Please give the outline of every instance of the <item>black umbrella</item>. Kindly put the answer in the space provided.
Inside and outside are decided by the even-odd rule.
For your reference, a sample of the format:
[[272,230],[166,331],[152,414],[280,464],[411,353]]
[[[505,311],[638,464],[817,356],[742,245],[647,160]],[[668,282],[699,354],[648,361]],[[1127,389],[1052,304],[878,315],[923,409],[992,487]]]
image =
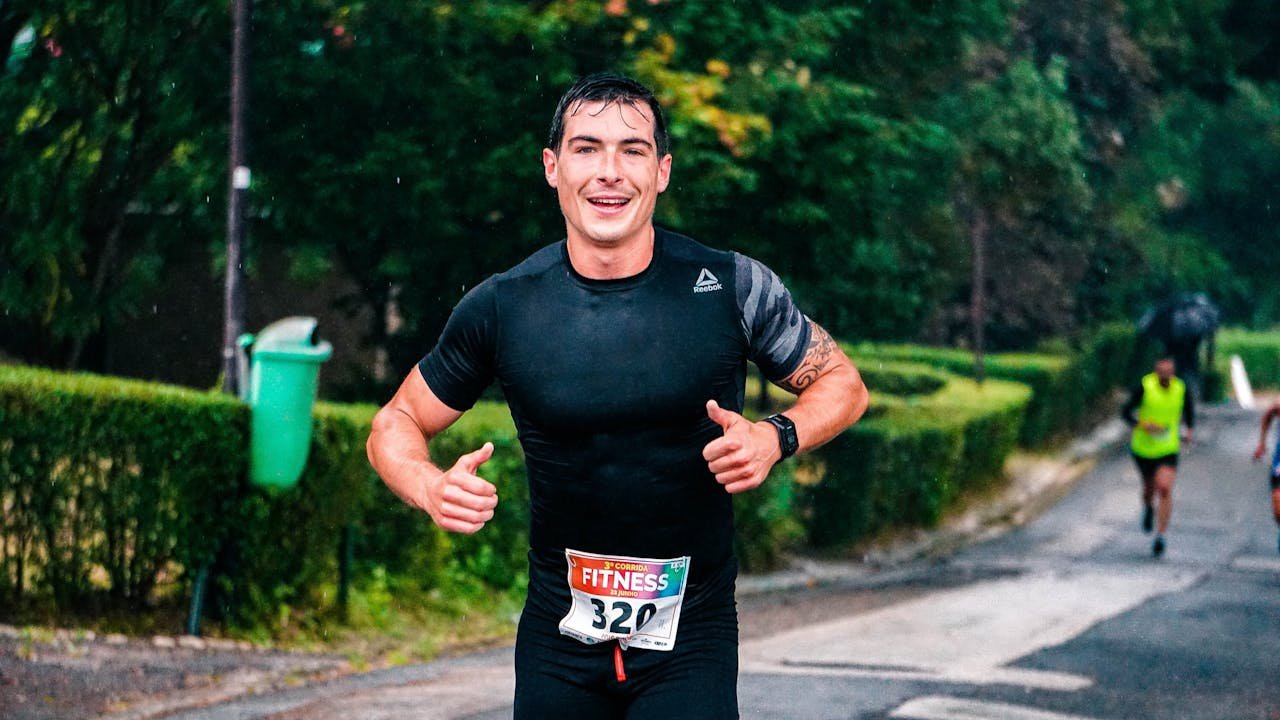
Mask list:
[[1171,345],[1195,342],[1213,335],[1220,325],[1220,310],[1203,292],[1191,293],[1182,293],[1172,297],[1153,309],[1148,310],[1138,322],[1138,330],[1142,335],[1159,339]]

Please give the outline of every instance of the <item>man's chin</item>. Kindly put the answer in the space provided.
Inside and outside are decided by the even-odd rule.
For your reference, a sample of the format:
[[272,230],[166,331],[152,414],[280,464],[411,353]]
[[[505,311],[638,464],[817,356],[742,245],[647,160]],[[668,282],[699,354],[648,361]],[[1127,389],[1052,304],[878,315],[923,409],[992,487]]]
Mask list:
[[624,244],[628,238],[634,236],[635,231],[616,227],[609,227],[595,227],[587,229],[586,238],[594,244],[605,246],[615,246]]

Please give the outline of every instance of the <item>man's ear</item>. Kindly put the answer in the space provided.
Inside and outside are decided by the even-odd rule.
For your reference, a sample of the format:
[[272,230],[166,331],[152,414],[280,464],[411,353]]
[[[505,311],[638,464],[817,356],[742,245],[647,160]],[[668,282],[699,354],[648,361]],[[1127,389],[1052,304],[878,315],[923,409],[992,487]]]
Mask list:
[[557,174],[558,158],[555,152],[548,148],[544,148],[542,152],[542,160],[544,167],[544,176],[549,186],[553,188],[558,188],[558,178]]
[[658,173],[658,187],[657,185],[658,194],[664,192],[667,188],[669,184],[672,164],[672,155],[668,153],[660,159]]

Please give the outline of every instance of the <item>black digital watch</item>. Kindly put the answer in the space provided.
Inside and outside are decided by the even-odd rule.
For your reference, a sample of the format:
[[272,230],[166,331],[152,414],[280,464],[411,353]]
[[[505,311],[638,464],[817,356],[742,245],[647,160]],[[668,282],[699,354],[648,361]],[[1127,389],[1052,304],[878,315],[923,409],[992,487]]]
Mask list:
[[800,446],[794,422],[786,416],[781,414],[775,414],[764,419],[764,421],[770,423],[777,429],[781,454],[783,460],[795,454]]

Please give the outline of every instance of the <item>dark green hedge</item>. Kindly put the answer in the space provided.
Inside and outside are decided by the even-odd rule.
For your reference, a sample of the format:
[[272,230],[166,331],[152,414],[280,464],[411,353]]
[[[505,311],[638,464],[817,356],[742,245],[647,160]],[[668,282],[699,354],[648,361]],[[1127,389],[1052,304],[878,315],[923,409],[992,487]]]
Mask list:
[[930,395],[944,388],[948,381],[948,374],[926,364],[906,362],[876,358],[857,358],[856,363],[865,385],[869,388],[874,388],[876,393],[898,396],[915,396]]
[[168,565],[193,566],[208,560],[228,530],[226,519],[237,515],[236,491],[245,467],[244,441],[250,419],[246,408],[230,398],[150,384],[84,375],[71,375],[0,366],[0,504],[5,518],[0,534],[0,591],[14,597],[30,592],[51,596],[60,606],[82,603],[95,594],[133,603],[145,600]]
[[[364,448],[375,406],[317,403],[310,459],[296,488],[273,494],[249,486],[245,479],[249,409],[230,397],[120,379],[0,366],[0,502],[5,523],[0,528],[0,598],[49,601],[55,608],[81,610],[146,601],[159,582],[176,582],[186,598],[196,571],[208,563],[212,569],[210,607],[229,621],[248,626],[270,625],[283,609],[321,609],[332,603],[345,529],[349,531],[354,581],[381,572],[431,589],[464,577],[502,591],[526,583],[528,501],[522,453],[506,406],[482,402],[432,443],[433,458],[444,467],[490,440],[496,453],[481,470],[498,488],[500,500],[495,517],[480,533],[468,536],[445,533],[386,489],[367,463]],[[739,548],[746,568],[766,567],[800,534],[790,506],[789,469],[781,469],[763,490],[734,499],[740,522]]]
[[1230,357],[1237,354],[1241,357],[1252,388],[1280,389],[1280,329],[1269,331],[1252,331],[1236,328],[1220,331],[1217,340],[1215,359],[1216,370],[1229,382]]
[[227,396],[127,380],[0,366],[0,579],[0,597],[48,600],[58,609],[79,609],[144,602],[160,582],[180,580],[187,588],[197,568],[214,562],[213,594],[240,620],[257,624],[284,605],[316,603],[316,589],[333,586],[344,528],[353,529],[357,568],[383,567],[429,583],[438,582],[450,565],[459,566],[502,588],[519,583],[524,564],[527,503],[520,452],[504,406],[483,405],[435,443],[433,450],[447,463],[482,436],[499,448],[484,473],[499,486],[504,501],[494,522],[475,538],[447,536],[388,492],[367,464],[364,446],[375,407],[317,403],[310,459],[297,487],[274,495],[249,486],[245,480],[249,408]]
[[1024,385],[992,379],[981,385],[955,376],[942,390],[926,398],[895,398],[870,389],[875,413],[815,452],[801,458],[799,504],[810,544],[817,548],[840,548],[890,528],[933,525],[962,491],[999,478],[1003,464],[1016,445],[1032,392]]
[[[1069,357],[1023,353],[988,354],[985,359],[985,372],[988,378],[1019,382],[1032,388],[1032,396],[1022,425],[1020,441],[1025,446],[1039,445],[1049,439],[1055,429],[1071,428],[1079,423],[1084,406],[1077,394],[1083,383],[1083,374],[1079,365]],[[957,375],[972,376],[974,372],[972,353],[958,349],[903,345],[862,344],[851,349],[851,354],[860,365],[879,359],[910,361],[944,369]]]
[[1154,358],[1141,352],[1135,327],[1130,324],[1113,323],[1099,327],[1086,336],[1074,353],[1082,374],[1081,402],[1089,406],[1117,388],[1126,388],[1135,383],[1144,374],[1149,371]]
[[[1141,374],[1141,360],[1135,356],[1136,332],[1131,326],[1115,324],[1102,327],[1089,334],[1076,349],[1066,348],[1054,353],[993,353],[985,357],[984,369],[987,377],[1023,383],[1033,390],[1019,439],[1022,445],[1032,447],[1042,444],[1056,435],[1080,429],[1087,417],[1088,410],[1111,389],[1134,382]],[[962,349],[867,343],[847,348],[859,366],[872,366],[877,360],[898,360],[919,363],[969,377],[974,375],[973,353]]]

